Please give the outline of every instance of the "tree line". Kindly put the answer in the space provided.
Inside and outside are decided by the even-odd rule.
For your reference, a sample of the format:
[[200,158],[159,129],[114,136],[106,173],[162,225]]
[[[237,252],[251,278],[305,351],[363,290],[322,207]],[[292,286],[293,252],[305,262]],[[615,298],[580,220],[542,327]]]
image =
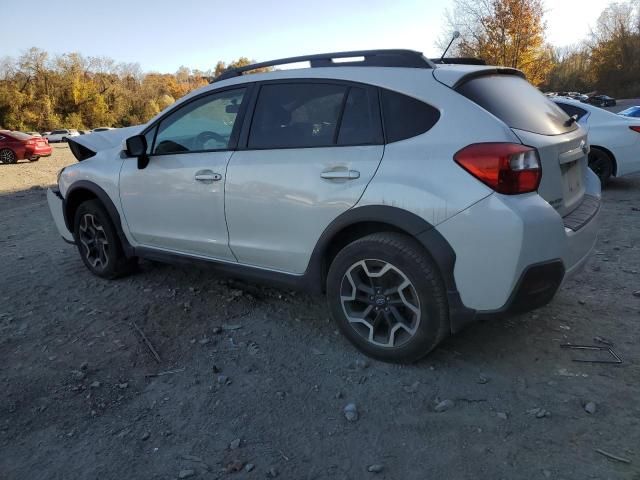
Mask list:
[[40,49],[32,48],[17,58],[6,57],[0,60],[0,128],[27,131],[41,131],[63,128],[88,129],[102,126],[123,127],[144,123],[176,100],[194,89],[208,84],[209,80],[229,67],[243,66],[252,62],[247,58],[242,57],[228,65],[220,61],[213,70],[203,71],[182,67],[174,74],[144,73],[138,64],[120,63],[106,57],[85,57],[78,53],[74,53],[52,56]]
[[[602,12],[593,31],[584,41],[567,48],[555,48],[547,42],[544,0],[454,0],[453,7],[446,15],[446,32],[438,43],[442,49],[449,43],[451,31],[459,30],[462,36],[453,46],[449,56],[482,57],[487,63],[521,69],[532,83],[543,90],[593,92],[605,93],[618,97],[640,97],[640,0],[612,3]],[[42,50],[32,48],[17,58],[0,58],[0,128],[43,131],[58,128],[86,129],[101,126],[121,127],[144,123],[167,106],[192,90],[207,84],[209,80],[228,67],[241,66],[252,63],[244,56],[228,65],[219,61],[212,70],[204,71],[181,67],[175,74],[144,73],[138,64],[120,63],[106,57],[85,57],[77,52],[53,56]]]
[[[453,44],[453,54],[458,56],[482,58],[489,64],[518,68],[526,74],[529,81],[546,91],[570,91],[606,93],[613,96],[630,98],[640,96],[640,0],[612,3],[602,11],[595,26],[586,38],[570,47],[555,48],[547,42],[546,32],[545,9],[543,0],[454,0],[453,7],[445,16],[447,31],[438,42],[439,47],[444,48],[450,40],[450,33],[457,29],[461,35],[460,40]],[[586,3],[581,8],[590,8]],[[565,22],[574,22],[570,17]]]

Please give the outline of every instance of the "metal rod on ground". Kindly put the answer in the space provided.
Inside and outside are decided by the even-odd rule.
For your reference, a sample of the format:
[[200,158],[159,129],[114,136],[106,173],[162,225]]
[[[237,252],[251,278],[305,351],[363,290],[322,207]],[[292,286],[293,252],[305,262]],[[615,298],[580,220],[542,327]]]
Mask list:
[[146,336],[142,330],[141,330],[135,322],[133,322],[132,325],[137,331],[140,335],[150,351],[158,363],[161,363],[161,359],[159,355],[148,338]]
[[611,459],[624,463],[630,464],[631,460],[621,457],[612,454],[600,449],[596,449],[595,451],[600,454]]
[[178,373],[185,371],[185,368],[180,368],[178,369],[170,370],[157,373],[145,374],[145,377],[156,377],[173,374]]

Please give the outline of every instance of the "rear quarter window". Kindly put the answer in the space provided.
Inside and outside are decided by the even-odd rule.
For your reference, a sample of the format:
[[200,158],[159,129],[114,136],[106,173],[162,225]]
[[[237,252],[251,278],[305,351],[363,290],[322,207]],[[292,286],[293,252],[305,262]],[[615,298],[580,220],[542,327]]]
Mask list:
[[569,132],[578,128],[577,124],[568,122],[569,116],[559,107],[554,103],[548,100],[543,94],[524,79],[516,75],[490,74],[473,78],[459,85],[456,90],[463,95],[500,119],[511,128],[517,129],[544,135],[557,135]]
[[415,98],[389,90],[381,89],[381,103],[384,121],[384,127],[387,144],[413,137],[426,132],[432,128],[437,122],[440,116],[439,110]]

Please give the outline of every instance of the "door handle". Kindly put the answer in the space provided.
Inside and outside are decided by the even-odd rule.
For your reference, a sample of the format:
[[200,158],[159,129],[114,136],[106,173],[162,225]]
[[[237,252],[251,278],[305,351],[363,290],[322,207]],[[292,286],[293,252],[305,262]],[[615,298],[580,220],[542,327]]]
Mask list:
[[221,180],[222,176],[221,175],[210,170],[202,170],[195,173],[195,180],[200,182],[209,183]]
[[332,180],[337,179],[349,180],[358,179],[360,176],[360,172],[355,170],[327,170],[329,171],[324,171],[320,174],[321,178],[326,179]]

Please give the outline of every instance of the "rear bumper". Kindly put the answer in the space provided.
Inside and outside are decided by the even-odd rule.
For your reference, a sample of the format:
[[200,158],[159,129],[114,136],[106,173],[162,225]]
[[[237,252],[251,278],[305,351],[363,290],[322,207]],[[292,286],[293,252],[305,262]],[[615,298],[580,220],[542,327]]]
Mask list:
[[47,201],[55,224],[60,234],[65,241],[69,243],[75,243],[72,233],[67,228],[64,217],[63,199],[58,190],[49,188],[47,191]]
[[[456,253],[454,272],[455,283],[464,307],[475,311],[477,315],[528,310],[539,307],[550,301],[564,280],[577,273],[588,259],[596,241],[599,222],[600,188],[596,175],[590,173],[585,200],[592,203],[572,218],[563,219],[552,206],[537,194],[510,196],[493,194],[436,227]],[[565,225],[570,224],[575,230]]]

